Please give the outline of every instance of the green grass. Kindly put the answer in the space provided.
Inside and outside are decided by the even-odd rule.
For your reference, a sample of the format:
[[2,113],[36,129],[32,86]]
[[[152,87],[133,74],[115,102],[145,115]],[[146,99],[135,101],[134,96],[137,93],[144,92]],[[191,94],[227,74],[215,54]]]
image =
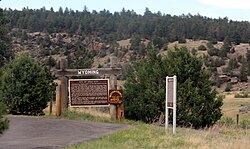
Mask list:
[[[108,117],[98,116],[98,115],[82,112],[80,112],[76,110],[64,110],[64,111],[61,116],[58,117],[54,115],[50,115],[47,113],[43,116],[42,117],[47,118],[54,118],[61,119],[78,120],[83,120],[88,121],[101,122],[114,123],[118,123],[132,125],[136,125],[143,124],[143,122],[139,121],[134,121],[126,119],[122,121],[114,120],[112,120]],[[41,117],[40,115],[39,118],[41,118]],[[37,117],[36,115],[35,117]]]

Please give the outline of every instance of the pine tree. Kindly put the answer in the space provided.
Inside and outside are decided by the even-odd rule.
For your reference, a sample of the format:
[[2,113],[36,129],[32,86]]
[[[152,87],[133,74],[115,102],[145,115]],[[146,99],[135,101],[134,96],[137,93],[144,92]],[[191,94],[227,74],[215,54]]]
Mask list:
[[126,75],[127,79],[125,83],[125,98],[124,100],[126,117],[135,120],[141,120],[147,122],[153,122],[159,118],[162,112],[164,114],[165,106],[165,77],[176,75],[178,80],[177,89],[177,124],[184,126],[191,126],[195,128],[208,127],[213,125],[222,116],[221,112],[222,98],[217,96],[216,92],[211,87],[210,74],[202,68],[203,64],[201,60],[191,55],[185,47],[180,49],[176,49],[168,52],[167,57],[163,58],[154,51],[150,51],[145,59],[134,63],[127,71]]
[[125,85],[125,91],[124,96],[125,94],[125,109],[126,117],[136,120],[141,120],[145,122],[151,123],[157,120],[157,119],[164,110],[164,83],[164,77],[163,64],[161,56],[157,55],[155,51],[151,50],[147,53],[147,58],[135,63],[127,69],[126,76],[127,79]]
[[239,81],[242,82],[247,82],[248,80],[248,76],[247,78],[248,74],[248,72],[247,63],[245,59],[240,68]]
[[13,51],[11,49],[11,40],[9,36],[8,35],[8,31],[6,25],[8,22],[8,20],[2,9],[0,7],[0,68],[10,60],[13,56]]
[[174,51],[169,51],[168,55],[165,61],[166,73],[170,76],[176,75],[178,82],[177,87],[178,85],[177,98],[177,120],[178,124],[186,126],[191,126],[195,128],[204,127],[208,127],[214,124],[222,116],[221,111],[222,102],[222,98],[217,96],[215,91],[211,89],[212,83],[210,79],[209,81],[210,75],[203,67],[203,64],[201,60],[193,56],[188,52],[187,48],[181,48]]
[[22,55],[8,64],[5,69],[2,78],[2,83],[1,87],[2,95],[0,98],[0,102],[1,101],[6,104],[9,113],[14,114],[37,115],[43,114],[43,109],[47,107],[47,102],[50,100],[52,91],[51,90],[52,78],[48,69],[42,67],[28,56],[26,55]]
[[75,52],[73,57],[69,56],[68,58],[67,56],[68,60],[69,68],[83,69],[84,68],[91,68],[91,67],[93,63],[93,59],[94,55],[81,45],[79,45],[76,52]]

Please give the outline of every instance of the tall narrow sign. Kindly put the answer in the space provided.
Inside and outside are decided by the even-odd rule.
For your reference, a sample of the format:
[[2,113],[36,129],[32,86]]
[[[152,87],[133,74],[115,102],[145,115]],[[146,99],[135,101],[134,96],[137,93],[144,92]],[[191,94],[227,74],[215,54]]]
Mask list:
[[167,75],[166,80],[166,104],[165,111],[166,109],[165,114],[165,129],[169,128],[168,127],[168,119],[169,109],[172,109],[173,111],[173,134],[176,134],[176,100],[177,84],[177,78],[175,75],[172,77],[168,77]]

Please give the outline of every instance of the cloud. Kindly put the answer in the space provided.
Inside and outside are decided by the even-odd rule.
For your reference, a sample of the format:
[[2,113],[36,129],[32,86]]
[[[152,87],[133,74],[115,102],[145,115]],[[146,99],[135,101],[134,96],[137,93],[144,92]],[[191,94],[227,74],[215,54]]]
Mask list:
[[221,8],[234,9],[250,9],[250,1],[248,0],[198,0],[198,2],[208,5],[217,7]]

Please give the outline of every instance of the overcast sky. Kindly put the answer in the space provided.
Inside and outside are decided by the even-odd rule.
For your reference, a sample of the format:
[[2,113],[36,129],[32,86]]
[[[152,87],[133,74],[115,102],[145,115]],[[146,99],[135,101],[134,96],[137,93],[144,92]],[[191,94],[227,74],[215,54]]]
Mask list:
[[44,6],[46,9],[50,9],[52,7],[57,11],[60,6],[64,8],[68,7],[69,9],[82,11],[85,5],[88,9],[90,11],[94,10],[99,11],[105,9],[111,12],[120,11],[124,8],[127,10],[133,10],[139,14],[144,14],[146,6],[152,12],[156,12],[160,11],[163,15],[164,14],[178,15],[192,13],[190,14],[194,15],[199,13],[200,15],[215,18],[222,18],[227,17],[232,20],[245,21],[250,21],[250,0],[0,0],[0,7],[6,9],[4,8],[9,8],[13,9],[22,10],[22,8],[27,7],[31,9],[39,9]]

